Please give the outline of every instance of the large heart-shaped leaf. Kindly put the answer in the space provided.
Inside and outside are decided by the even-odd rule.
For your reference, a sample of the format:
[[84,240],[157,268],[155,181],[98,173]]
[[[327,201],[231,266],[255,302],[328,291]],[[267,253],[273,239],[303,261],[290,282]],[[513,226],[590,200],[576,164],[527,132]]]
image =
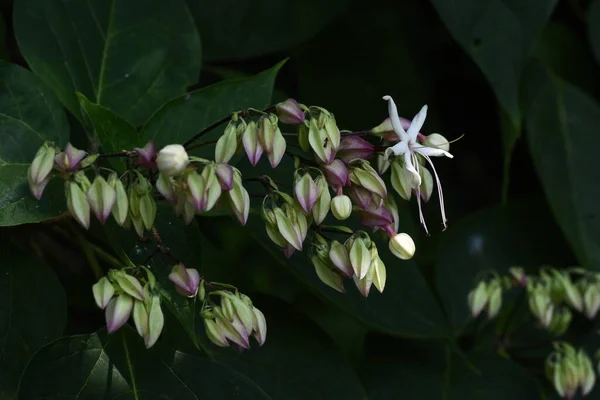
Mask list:
[[203,0],[186,0],[203,39],[203,54],[208,61],[243,59],[283,50],[313,36],[344,9],[351,2],[348,0],[336,0],[325,3],[315,0],[293,0],[289,1],[267,0],[223,0],[218,2]]
[[93,101],[114,111],[134,125],[141,124],[166,101],[185,92],[185,88],[195,82],[200,68],[200,40],[187,6],[183,0],[166,1],[154,0],[108,1],[104,0],[78,1],[55,0],[40,2],[33,0],[20,0],[15,2],[14,18],[15,30],[20,49],[32,70],[50,86],[69,110],[77,116],[81,115],[75,92],[80,92]]
[[517,127],[520,123],[519,94],[522,72],[526,60],[534,43],[556,4],[558,0],[533,0],[524,2],[519,0],[460,0],[452,3],[442,0],[431,0],[442,20],[454,38],[480,68],[494,90],[499,101]]
[[[276,75],[283,64],[283,61],[273,67],[254,76],[246,78],[227,80],[195,91],[173,100],[163,106],[145,125],[140,134],[141,141],[154,140],[158,147],[173,143],[184,143],[198,132],[233,112],[248,108],[264,108],[270,104]],[[211,159],[214,158],[214,145],[199,149],[196,153]],[[202,137],[198,142],[206,141],[218,137],[223,129],[218,129]]]
[[40,146],[46,141],[50,141],[59,146],[64,146],[69,136],[69,126],[63,109],[53,92],[32,73],[16,65],[0,61],[0,194],[0,227],[40,221],[56,216],[64,210],[64,197],[62,200],[61,186],[56,182],[51,182],[46,189],[42,201],[35,200],[30,194],[27,181],[27,169]]
[[600,189],[597,184],[600,180],[600,171],[597,167],[595,150],[600,122],[600,106],[591,98],[570,84],[549,75],[545,83],[538,91],[527,118],[527,131],[530,152],[548,200],[561,227],[583,266],[600,270],[600,216],[598,210],[598,204],[600,200]]
[[468,293],[485,273],[494,270],[501,274],[506,273],[511,266],[531,267],[536,270],[541,264],[548,263],[560,267],[570,261],[570,254],[559,229],[554,222],[550,212],[541,200],[531,200],[522,202],[510,203],[505,206],[495,206],[479,211],[456,223],[442,236],[435,266],[437,287],[442,303],[455,330],[459,333],[470,317],[467,301]]
[[9,245],[9,238],[2,237],[0,272],[0,398],[14,398],[21,375],[29,360],[38,349],[62,335],[66,322],[66,303],[64,291],[53,271],[39,261]]
[[141,399],[158,398],[189,399],[215,398],[224,399],[270,399],[259,388],[243,376],[228,368],[201,357],[188,355],[174,350],[159,342],[151,351],[146,350],[141,340],[130,327],[125,326],[116,334],[108,336],[104,333],[76,336],[63,338],[41,349],[32,360],[25,373],[21,382],[19,397],[23,399],[56,398],[114,399],[125,398]]
[[438,343],[408,342],[391,345],[383,351],[383,356],[370,357],[362,369],[363,381],[371,400],[399,398],[408,400],[427,399],[475,400],[484,398],[526,400],[540,398],[539,386],[535,378],[526,370],[511,361],[494,354],[474,354],[466,360],[459,356],[448,347]]

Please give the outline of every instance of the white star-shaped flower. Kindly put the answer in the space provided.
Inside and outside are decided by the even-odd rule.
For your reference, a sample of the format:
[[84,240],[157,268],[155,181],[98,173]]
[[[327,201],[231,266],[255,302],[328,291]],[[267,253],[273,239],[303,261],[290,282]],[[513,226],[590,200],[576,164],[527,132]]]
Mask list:
[[447,220],[445,214],[442,187],[436,170],[430,157],[445,156],[450,158],[454,158],[450,153],[442,149],[433,147],[425,146],[417,141],[419,132],[423,125],[426,118],[427,110],[427,105],[424,105],[417,115],[413,119],[407,131],[403,128],[398,114],[396,106],[391,96],[387,95],[382,98],[388,102],[388,107],[390,119],[395,133],[397,134],[400,140],[397,144],[386,149],[385,154],[387,158],[392,154],[399,157],[403,155],[404,163],[404,169],[410,179],[412,189],[416,190],[419,210],[420,221],[427,232],[427,229],[421,209],[420,194],[421,177],[419,170],[421,167],[417,155],[421,155],[428,163],[431,167],[436,181],[439,195],[442,220],[445,229]]

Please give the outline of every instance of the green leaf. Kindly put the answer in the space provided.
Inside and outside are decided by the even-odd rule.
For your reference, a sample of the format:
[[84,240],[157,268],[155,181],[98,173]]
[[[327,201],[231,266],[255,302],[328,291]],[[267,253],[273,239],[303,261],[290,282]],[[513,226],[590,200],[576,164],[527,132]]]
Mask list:
[[430,0],[444,23],[454,38],[480,68],[492,87],[499,102],[509,115],[514,125],[518,127],[521,117],[518,98],[521,82],[521,75],[526,61],[540,31],[546,23],[556,4],[557,0],[532,0],[523,2],[519,0],[459,0],[455,2],[440,0]]
[[[144,126],[140,134],[142,141],[154,140],[158,148],[171,143],[183,143],[198,132],[233,112],[248,108],[263,108],[269,105],[271,100],[275,79],[279,70],[285,61],[282,61],[273,67],[254,76],[246,78],[227,80],[195,91],[173,100],[163,106]],[[205,146],[193,153],[213,159],[214,157],[214,146]],[[216,129],[210,133],[203,136],[197,143],[217,138],[222,133],[223,129]]]
[[405,342],[387,346],[377,358],[371,356],[362,369],[362,377],[371,400],[399,398],[406,400],[437,399],[460,400],[477,400],[485,398],[502,400],[506,399],[525,400],[540,398],[539,385],[535,378],[526,370],[517,364],[493,354],[474,354],[466,360],[454,353],[446,346],[436,343]]
[[597,129],[600,124],[600,106],[591,98],[573,86],[549,75],[546,81],[537,94],[527,117],[527,130],[530,153],[547,197],[557,220],[582,265],[591,269],[600,270],[600,216],[598,212],[598,204],[600,200],[600,189],[597,184],[600,180],[600,172],[596,164]]
[[0,339],[0,398],[14,398],[21,375],[30,359],[38,349],[62,335],[66,322],[66,303],[64,291],[53,271],[39,261],[9,245],[8,237],[2,237],[0,272]]
[[239,60],[284,50],[309,38],[317,33],[340,13],[351,2],[347,0],[335,0],[324,3],[318,0],[290,1],[266,0],[227,0],[218,2],[205,0],[186,0],[203,39],[204,56],[208,61],[227,60]]
[[69,126],[63,109],[53,92],[38,78],[30,72],[16,65],[0,61],[0,194],[0,226],[8,226],[41,221],[59,215],[65,208],[61,185],[56,181],[50,182],[41,201],[37,201],[30,193],[27,181],[27,170],[40,146],[46,141],[51,141],[60,146],[65,146],[69,136]]
[[[93,137],[97,138],[101,144],[103,152],[110,153],[126,150],[131,150],[139,144],[138,135],[137,131],[131,124],[121,117],[108,109],[100,105],[92,103],[81,93],[77,93],[82,112],[85,116],[94,131]],[[126,166],[124,160],[119,158],[110,159],[111,164],[124,172]]]
[[22,53],[32,70],[52,88],[66,107],[76,116],[82,116],[75,93],[79,91],[94,102],[105,106],[123,117],[135,126],[141,124],[166,101],[185,92],[186,87],[196,82],[200,67],[200,41],[191,16],[183,0],[165,2],[158,0],[142,0],[120,1],[92,0],[84,2],[61,0],[51,0],[40,3],[34,0],[17,0],[15,4],[14,15],[15,33]]
[[596,0],[591,3],[589,8],[588,15],[588,34],[593,53],[595,57],[596,62],[600,64],[600,0]]
[[229,366],[245,376],[263,390],[271,399],[366,399],[366,394],[358,378],[348,362],[339,354],[331,340],[327,337],[308,320],[272,298],[260,303],[261,298],[253,297],[254,304],[265,314],[268,329],[267,340],[260,348],[252,338],[250,349],[242,354],[233,349],[218,347],[208,342],[205,335],[200,336],[211,359],[221,364]]
[[269,399],[258,388],[238,373],[207,359],[189,355],[176,351],[160,342],[150,350],[146,350],[141,339],[127,324],[118,333],[108,336],[104,333],[76,336],[63,338],[41,349],[31,361],[22,379],[19,399],[60,398],[113,399],[127,398],[140,399],[157,398],[188,399],[216,398],[223,399]]
[[69,126],[63,109],[50,89],[32,73],[22,67],[2,61],[0,61],[0,164],[23,162],[30,163],[41,145],[46,141],[53,141],[59,146],[65,145],[69,136]]
[[550,212],[541,200],[528,200],[517,202],[511,202],[504,206],[495,206],[474,213],[462,220],[455,223],[442,236],[438,249],[437,260],[435,267],[437,287],[441,301],[456,332],[460,332],[471,318],[467,303],[467,295],[477,282],[487,272],[494,270],[501,274],[506,273],[511,266],[520,266],[536,270],[541,265],[546,263],[561,267],[567,265],[572,258],[559,229],[554,222]]

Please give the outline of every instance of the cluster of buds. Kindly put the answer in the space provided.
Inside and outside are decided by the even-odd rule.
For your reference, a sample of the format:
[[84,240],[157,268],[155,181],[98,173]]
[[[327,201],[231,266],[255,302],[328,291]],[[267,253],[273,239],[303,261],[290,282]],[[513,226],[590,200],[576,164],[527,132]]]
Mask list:
[[468,295],[468,304],[473,318],[477,317],[485,310],[489,319],[495,318],[498,314],[502,306],[502,300],[503,290],[507,289],[505,280],[500,277],[495,275],[490,280],[481,280],[476,286]]
[[[289,258],[293,254],[295,250],[302,251],[304,241],[308,232],[309,220],[311,217],[310,211],[305,215],[306,211],[302,207],[299,202],[283,192],[279,191],[275,191],[263,199],[262,214],[266,228],[267,234],[274,243],[283,249],[285,255]],[[313,204],[312,210],[316,210]]]
[[160,296],[157,292],[155,276],[146,268],[134,269],[134,272],[146,271],[144,285],[134,276],[124,269],[109,271],[108,275],[100,279],[92,288],[93,293],[97,306],[105,311],[106,324],[108,333],[113,333],[123,326],[132,315],[137,332],[142,337],[147,348],[152,347],[158,339],[163,329],[164,323],[164,317],[160,303]]
[[379,256],[377,248],[366,232],[358,231],[350,236],[343,244],[336,240],[328,241],[319,234],[315,234],[315,240],[312,245],[311,253],[311,260],[315,268],[316,274],[323,283],[339,292],[344,293],[343,278],[352,278],[359,291],[364,297],[368,296],[373,283],[378,291],[382,293],[386,282],[386,271],[385,266]]
[[249,340],[252,335],[261,347],[266,339],[267,329],[266,320],[263,313],[253,305],[251,299],[247,296],[236,291],[235,293],[227,290],[218,290],[209,293],[208,297],[215,296],[221,297],[218,305],[209,301],[205,302],[201,312],[207,336],[215,345],[222,347],[228,347],[232,342],[240,350],[250,348],[250,342]]
[[554,351],[547,357],[545,365],[545,371],[547,378],[552,384],[557,392],[561,397],[569,400],[574,398],[578,391],[584,396],[591,392],[595,384],[596,379],[594,369],[591,361],[589,357],[583,349],[577,350],[567,343],[562,342],[558,342],[554,344]]

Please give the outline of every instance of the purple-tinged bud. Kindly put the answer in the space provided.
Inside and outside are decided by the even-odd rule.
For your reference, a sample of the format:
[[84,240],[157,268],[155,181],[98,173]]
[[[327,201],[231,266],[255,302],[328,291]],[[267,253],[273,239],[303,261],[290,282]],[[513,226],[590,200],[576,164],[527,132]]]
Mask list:
[[317,185],[313,180],[309,173],[306,173],[300,178],[297,177],[294,188],[294,193],[297,200],[303,210],[306,214],[310,214],[312,210],[314,205],[318,199],[319,195],[319,189]]
[[518,286],[525,287],[527,286],[528,279],[523,269],[524,268],[516,267],[511,267],[509,270],[509,275]]
[[88,230],[90,223],[90,207],[87,200],[87,197],[79,185],[79,184],[73,181],[65,181],[65,193],[67,201],[67,207],[71,214],[79,224]]
[[30,173],[28,172],[29,187],[32,194],[37,200],[40,200],[46,187],[49,182],[51,178],[51,175],[49,175],[42,181],[38,184],[33,183],[30,179]]
[[168,277],[175,285],[175,289],[180,295],[191,298],[195,297],[198,291],[200,280],[199,272],[195,269],[188,269],[182,264],[176,264],[173,268]]
[[295,249],[300,251],[302,250],[303,238],[297,228],[292,221],[291,215],[287,215],[281,208],[274,208],[274,212],[278,229],[280,234],[284,237],[287,242],[292,245]]
[[[224,308],[214,306],[213,311],[216,317],[216,322],[219,329],[227,339],[245,349],[249,349],[249,341],[248,334],[242,322],[237,315],[233,315]],[[226,304],[228,299],[222,297],[221,302]]]
[[86,155],[86,152],[78,149],[72,146],[71,143],[68,143],[64,151],[57,154],[54,159],[55,164],[57,168],[63,171],[68,172],[72,172],[77,171],[80,167],[82,161]]
[[230,191],[233,187],[233,181],[234,171],[232,166],[228,164],[224,163],[217,163],[215,167],[215,172],[219,183],[223,191]]
[[142,301],[146,300],[145,292],[141,284],[138,279],[128,274],[121,270],[111,270],[111,279],[115,281],[124,293],[138,300]]
[[360,186],[384,200],[387,196],[387,189],[385,184],[376,171],[371,167],[367,161],[361,160],[363,161],[357,161],[356,165],[350,167],[350,179],[352,184]]
[[350,180],[348,170],[346,166],[342,160],[336,159],[329,164],[325,164],[321,166],[327,180],[332,187],[336,188],[350,185]]
[[218,324],[214,320],[210,319],[204,319],[204,323],[205,329],[207,336],[211,342],[220,347],[228,347],[229,345],[227,338],[224,333],[220,328]]
[[156,182],[156,187],[159,193],[169,201],[170,203],[175,204],[177,203],[178,197],[176,193],[175,188],[171,179],[171,178],[159,172]]
[[260,118],[258,122],[257,135],[257,140],[259,141],[261,148],[268,154],[272,152],[274,147],[275,139],[275,128],[277,125],[277,119],[275,119],[275,123],[274,125],[268,115]]
[[326,163],[331,163],[335,157],[336,153],[332,146],[331,140],[327,134],[327,131],[323,128],[318,128],[317,122],[315,118],[310,120],[309,127],[308,140],[311,147],[314,152],[321,162]]
[[303,123],[305,118],[304,113],[296,100],[290,98],[283,102],[276,104],[276,111],[280,121],[284,124],[293,125],[298,125]]
[[260,310],[255,307],[252,307],[252,310],[254,318],[253,332],[253,336],[261,347],[265,343],[267,335],[267,326],[266,319],[264,315]]
[[338,195],[332,199],[331,204],[331,211],[335,218],[339,220],[345,220],[351,216],[352,210],[352,204],[351,200],[348,196],[344,195]]
[[371,263],[371,256],[370,251],[362,237],[356,237],[352,242],[349,251],[349,256],[350,260],[354,273],[358,278],[358,279],[362,279],[366,276],[370,269]]
[[159,172],[169,177],[181,174],[185,169],[189,163],[189,157],[184,147],[178,144],[172,144],[166,146],[160,150],[156,158],[156,162]]
[[276,168],[278,166],[282,159],[287,147],[286,141],[281,132],[278,126],[276,124],[275,129],[272,151],[268,153],[268,158],[272,168]]
[[351,185],[348,191],[348,195],[353,201],[356,204],[363,209],[367,209],[371,203],[373,199],[371,193],[367,190],[359,186],[355,185]]
[[133,301],[132,297],[126,294],[122,294],[111,299],[105,311],[105,315],[108,334],[113,333],[126,323],[130,316],[133,308]]
[[316,182],[318,189],[319,193],[319,197],[317,201],[314,205],[312,211],[312,215],[314,219],[314,224],[319,225],[323,222],[330,210],[331,202],[331,195],[326,181],[323,176],[316,177]]
[[242,225],[246,224],[248,218],[250,206],[250,198],[247,190],[243,187],[241,179],[241,175],[239,173],[234,175],[233,184],[233,188],[227,193],[229,198],[229,202],[234,213]]
[[242,143],[250,163],[254,167],[258,162],[263,153],[263,148],[258,140],[258,136],[256,124],[253,120],[247,126],[242,135]]
[[203,211],[206,207],[206,199],[204,195],[205,187],[205,183],[203,178],[196,172],[191,172],[187,177],[187,183],[189,196],[188,198],[189,202],[193,205],[195,209],[199,211]]
[[31,165],[28,170],[28,178],[30,185],[39,187],[43,182],[48,180],[53,167],[55,154],[55,149],[48,144],[44,144],[37,152],[35,157]]
[[344,293],[344,288],[343,283],[342,276],[325,263],[321,258],[317,256],[312,256],[311,260],[315,268],[315,272],[319,278],[324,284],[341,293]]
[[151,140],[142,148],[135,147],[134,149],[138,156],[136,160],[136,164],[144,167],[145,168],[150,169],[156,167],[156,162],[155,160],[157,155],[156,146],[153,140]]
[[359,212],[359,220],[362,225],[370,227],[378,227],[382,228],[392,224],[393,226],[394,220],[392,213],[384,205],[377,207],[372,202],[367,209],[361,210]]
[[415,250],[415,244],[412,238],[408,234],[404,233],[399,233],[389,239],[389,248],[392,253],[397,257],[403,260],[407,260],[413,257]]
[[349,257],[348,252],[345,246],[339,242],[334,240],[331,243],[329,254],[329,257],[334,266],[347,277],[352,277],[353,273],[352,265]]
[[116,201],[116,192],[107,182],[102,176],[98,175],[94,180],[94,181],[87,193],[87,199],[90,207],[96,217],[102,224],[107,220]]
[[351,136],[347,136],[342,139],[337,153],[337,157],[346,163],[348,163],[355,159],[361,159],[365,160],[371,158],[374,153],[374,146],[359,136],[353,135]]
[[353,281],[354,279],[355,284],[362,296],[368,297],[371,287],[373,283],[374,273],[374,268],[369,268],[366,274],[363,278],[360,278],[356,275],[353,276]]
[[[370,133],[377,136],[381,137],[388,141],[393,142],[399,141],[399,137],[394,131],[390,118],[388,117],[379,125],[371,130]],[[412,122],[411,120],[405,118],[399,117],[400,122],[403,129],[408,130]],[[421,136],[420,132],[418,135]]]
[[284,256],[288,259],[292,256],[296,249],[290,244],[286,242],[286,244],[284,248],[283,249]]
[[162,332],[164,325],[164,315],[161,308],[160,303],[160,296],[154,295],[149,303],[148,318],[148,333],[144,336],[144,340],[146,348],[151,348],[156,342],[160,336]]
[[114,288],[112,284],[107,277],[102,277],[97,283],[92,286],[92,290],[95,301],[98,307],[102,309],[105,309],[112,298],[114,294]]

